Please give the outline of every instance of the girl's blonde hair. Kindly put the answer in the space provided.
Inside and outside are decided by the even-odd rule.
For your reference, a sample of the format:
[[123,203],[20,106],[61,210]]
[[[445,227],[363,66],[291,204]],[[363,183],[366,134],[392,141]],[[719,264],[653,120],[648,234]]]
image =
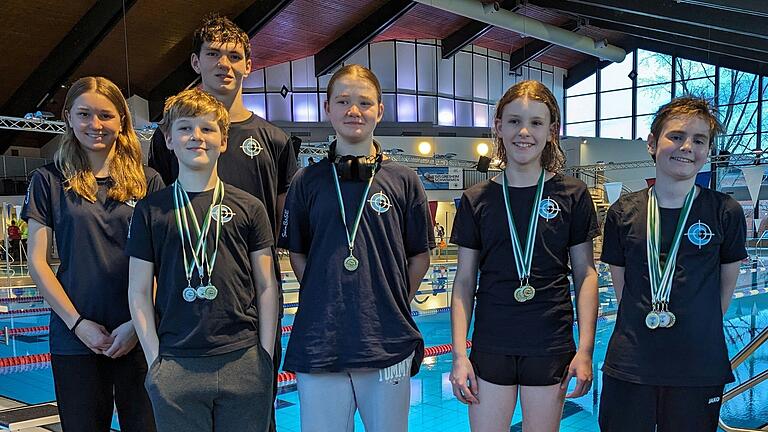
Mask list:
[[[551,172],[561,172],[565,166],[565,155],[559,144],[559,133],[561,121],[559,107],[553,94],[543,83],[533,80],[526,80],[518,83],[509,88],[497,104],[494,119],[501,119],[505,106],[516,99],[525,98],[543,103],[549,110],[551,122],[549,126],[555,130],[552,139],[547,141],[541,156],[541,163],[543,168]],[[506,166],[507,162],[506,150],[501,138],[495,134],[494,127],[494,142],[496,149],[496,157],[501,161],[502,166]]]
[[61,139],[60,146],[54,156],[55,165],[62,173],[65,179],[64,186],[65,190],[71,190],[90,202],[96,202],[98,186],[85,151],[75,136],[68,117],[75,100],[84,93],[93,92],[105,97],[114,105],[121,120],[121,129],[116,138],[114,154],[109,161],[109,175],[112,181],[108,191],[109,198],[120,202],[143,198],[147,192],[147,184],[142,164],[141,147],[139,140],[134,130],[130,113],[127,103],[117,86],[108,79],[101,77],[82,77],[72,85],[67,93],[62,113],[65,123],[65,132]]

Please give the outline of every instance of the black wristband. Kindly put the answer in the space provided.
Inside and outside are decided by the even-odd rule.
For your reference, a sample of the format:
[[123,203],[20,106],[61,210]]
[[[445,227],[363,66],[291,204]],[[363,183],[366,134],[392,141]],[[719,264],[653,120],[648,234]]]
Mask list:
[[75,331],[78,326],[84,319],[84,318],[81,314],[73,326],[70,330],[73,332],[75,332]]

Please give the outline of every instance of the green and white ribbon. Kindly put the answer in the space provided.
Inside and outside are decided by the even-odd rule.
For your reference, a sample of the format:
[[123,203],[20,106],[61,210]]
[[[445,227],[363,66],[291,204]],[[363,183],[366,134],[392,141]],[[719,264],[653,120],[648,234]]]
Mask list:
[[649,188],[648,195],[647,224],[647,245],[648,266],[652,305],[655,311],[661,305],[669,302],[677,257],[685,225],[691,209],[695,194],[695,186],[687,193],[677,224],[672,243],[662,270],[661,263],[661,225],[659,207],[654,187]]
[[[182,247],[186,278],[190,287],[195,267],[197,267],[201,283],[203,283],[204,274],[208,275],[209,283],[216,260],[221,229],[221,214],[217,219],[217,227],[215,237],[215,244],[212,254],[208,257],[207,248],[208,244],[207,239],[210,228],[211,215],[218,200],[220,213],[224,195],[223,181],[219,180],[214,188],[213,198],[210,206],[205,214],[202,227],[199,223],[187,193],[177,179],[174,185],[174,213],[179,234],[182,240]],[[186,250],[188,244],[192,252],[193,262],[188,261]],[[190,218],[197,238],[197,242],[193,240],[190,228]]]
[[369,192],[375,175],[376,169],[374,169],[374,175],[371,176],[362,195],[360,206],[359,206],[353,227],[351,233],[348,227],[346,220],[346,214],[336,168],[335,164],[331,163],[332,174],[337,194],[338,201],[340,209],[341,217],[346,232],[349,251],[351,257],[354,247],[354,243],[361,219],[367,198]]
[[502,178],[503,192],[509,230],[513,248],[516,268],[521,281],[526,281],[530,276],[535,239],[535,235],[537,231],[538,219],[538,210],[543,194],[545,171],[543,167],[538,180],[536,194],[533,203],[526,238],[525,249],[522,249],[515,225],[511,207],[506,173],[502,173]]

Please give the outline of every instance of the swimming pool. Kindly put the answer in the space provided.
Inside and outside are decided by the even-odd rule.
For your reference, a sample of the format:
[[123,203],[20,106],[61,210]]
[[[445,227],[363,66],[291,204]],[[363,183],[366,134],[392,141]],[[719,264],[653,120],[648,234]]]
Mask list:
[[[451,355],[426,358],[419,374],[411,380],[410,430],[416,432],[447,431],[469,431],[466,406],[455,400],[448,381],[451,365]],[[750,340],[752,333],[768,327],[768,294],[761,293],[764,274],[752,275],[747,271],[740,279],[738,292],[724,320],[729,351],[732,356]],[[30,370],[0,374],[0,396],[31,404],[55,400],[50,368],[43,363],[28,366]],[[424,302],[418,306],[426,311],[415,318],[424,336],[426,347],[450,343],[450,318],[446,308],[449,292],[431,293],[431,284],[422,285],[423,294],[418,297]],[[722,405],[722,416],[729,425],[754,428],[768,424],[768,385],[762,384]],[[597,395],[602,375],[596,371],[596,384],[590,392],[581,398],[567,400],[560,429],[566,432],[597,431]],[[597,370],[601,366],[613,327],[613,314],[616,305],[610,290],[601,290],[602,315],[598,324],[594,359]],[[0,358],[48,352],[48,336],[44,331],[10,337],[7,345],[0,345]],[[289,385],[282,388],[276,413],[278,427],[281,432],[300,431],[298,397],[294,386]],[[26,328],[47,325],[49,318],[48,312],[16,315],[0,314],[0,328]],[[763,346],[735,371],[736,385],[768,367],[768,347]],[[34,309],[46,306],[41,302],[17,303],[8,303],[11,309]],[[521,414],[519,406],[512,421],[512,431],[521,431]],[[293,315],[288,313],[282,322],[285,327],[293,323]],[[363,430],[359,416],[356,421],[358,430]],[[283,350],[290,336],[286,334],[283,338]],[[24,295],[35,295],[31,291]]]

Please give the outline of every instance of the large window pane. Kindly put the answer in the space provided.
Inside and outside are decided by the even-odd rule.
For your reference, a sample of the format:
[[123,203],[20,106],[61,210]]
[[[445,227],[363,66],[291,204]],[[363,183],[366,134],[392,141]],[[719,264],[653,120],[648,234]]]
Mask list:
[[384,106],[384,112],[383,116],[382,121],[387,122],[397,122],[397,102],[396,95],[392,94],[384,94],[382,97],[382,102]]
[[496,59],[489,59],[488,63],[489,81],[488,79],[489,91],[488,98],[492,103],[500,99],[503,93],[503,80],[502,75],[507,73],[504,63]]
[[608,66],[601,71],[601,91],[629,88],[632,86],[632,81],[628,75],[632,72],[633,64],[633,53],[629,53],[622,63],[614,63]]
[[472,102],[460,101],[457,100],[455,104],[456,108],[456,126],[465,127],[473,127],[473,106]]
[[397,96],[397,101],[398,122],[417,122],[417,115],[416,96],[408,95],[403,95],[401,94]]
[[609,120],[600,121],[600,136],[606,138],[631,139],[632,120],[631,117]]
[[475,99],[486,100],[488,99],[488,78],[487,67],[488,69],[487,57],[479,55],[473,55],[473,95]]
[[258,93],[254,94],[243,94],[243,101],[246,108],[247,109],[255,114],[260,117],[266,118],[265,95],[262,93]]
[[243,86],[244,90],[255,91],[264,91],[264,84],[265,70],[263,69],[259,69],[252,72],[243,80]]
[[284,85],[291,91],[292,84],[290,81],[290,62],[280,63],[266,68],[266,83],[267,91],[280,91]]
[[427,45],[417,45],[417,56],[418,60],[417,65],[417,77],[418,89],[419,93],[436,94],[436,47]]
[[676,59],[675,80],[680,81],[695,78],[714,77],[715,73],[715,66],[705,63],[678,58]]
[[569,97],[567,99],[567,114],[566,123],[574,123],[583,121],[594,120],[596,111],[596,95],[592,94],[583,96]]
[[380,82],[383,91],[395,91],[395,50],[393,41],[373,43],[369,46],[370,50],[371,69],[376,75]]
[[568,136],[572,136],[593,137],[596,135],[595,130],[595,122],[594,121],[590,122],[573,124],[568,124],[565,131]]
[[757,75],[725,68],[720,68],[719,96],[718,105],[726,105],[757,100],[759,95],[758,86],[759,84]]
[[661,105],[668,103],[671,99],[671,84],[662,84],[658,85],[645,87],[639,87],[637,90],[637,114],[639,115],[655,113]]
[[752,103],[723,106],[718,108],[721,122],[725,131],[725,135],[749,133],[757,133],[757,102]]
[[279,94],[267,94],[267,120],[272,121],[292,121],[291,112],[291,96],[284,98]]
[[397,63],[397,86],[399,90],[407,90],[416,91],[416,73],[415,44],[398,42],[396,45]]
[[311,56],[291,62],[293,87],[293,91],[310,90],[315,90],[317,87],[317,81],[314,74],[314,57]]
[[638,50],[638,77],[637,79],[638,85],[644,85],[669,82],[672,82],[672,60],[671,56],[643,50]]
[[627,90],[620,90],[608,92],[602,92],[600,95],[600,118],[602,119],[619,117],[632,116],[632,93],[631,88]]
[[714,77],[704,77],[706,78],[693,79],[682,81],[677,81],[675,89],[675,97],[686,96],[692,96],[706,99],[712,103],[714,103],[715,89]]
[[454,93],[454,56],[449,59],[442,59],[438,60],[438,90],[439,94],[452,97]]
[[459,52],[454,56],[455,62],[455,73],[456,77],[455,82],[455,93],[456,97],[470,99],[472,98],[472,54],[465,52]]
[[293,94],[294,121],[301,122],[317,122],[318,120],[317,93],[311,93],[307,94]]
[[756,148],[757,134],[738,134],[736,135],[728,135],[722,136],[719,140],[719,149],[726,150],[733,154],[749,153]]
[[418,98],[418,121],[423,122],[429,122],[435,124],[436,122],[436,98],[432,96],[424,96],[420,95]]
[[483,103],[474,103],[474,127],[489,127],[488,105]]
[[592,74],[587,78],[567,89],[566,94],[569,96],[574,96],[583,94],[592,93],[596,92],[596,74]]
[[651,126],[653,119],[654,115],[646,115],[644,116],[638,116],[636,120],[637,136],[634,138],[638,138],[645,141],[650,133]]
[[442,126],[455,126],[454,102],[452,99],[438,98],[438,124]]

